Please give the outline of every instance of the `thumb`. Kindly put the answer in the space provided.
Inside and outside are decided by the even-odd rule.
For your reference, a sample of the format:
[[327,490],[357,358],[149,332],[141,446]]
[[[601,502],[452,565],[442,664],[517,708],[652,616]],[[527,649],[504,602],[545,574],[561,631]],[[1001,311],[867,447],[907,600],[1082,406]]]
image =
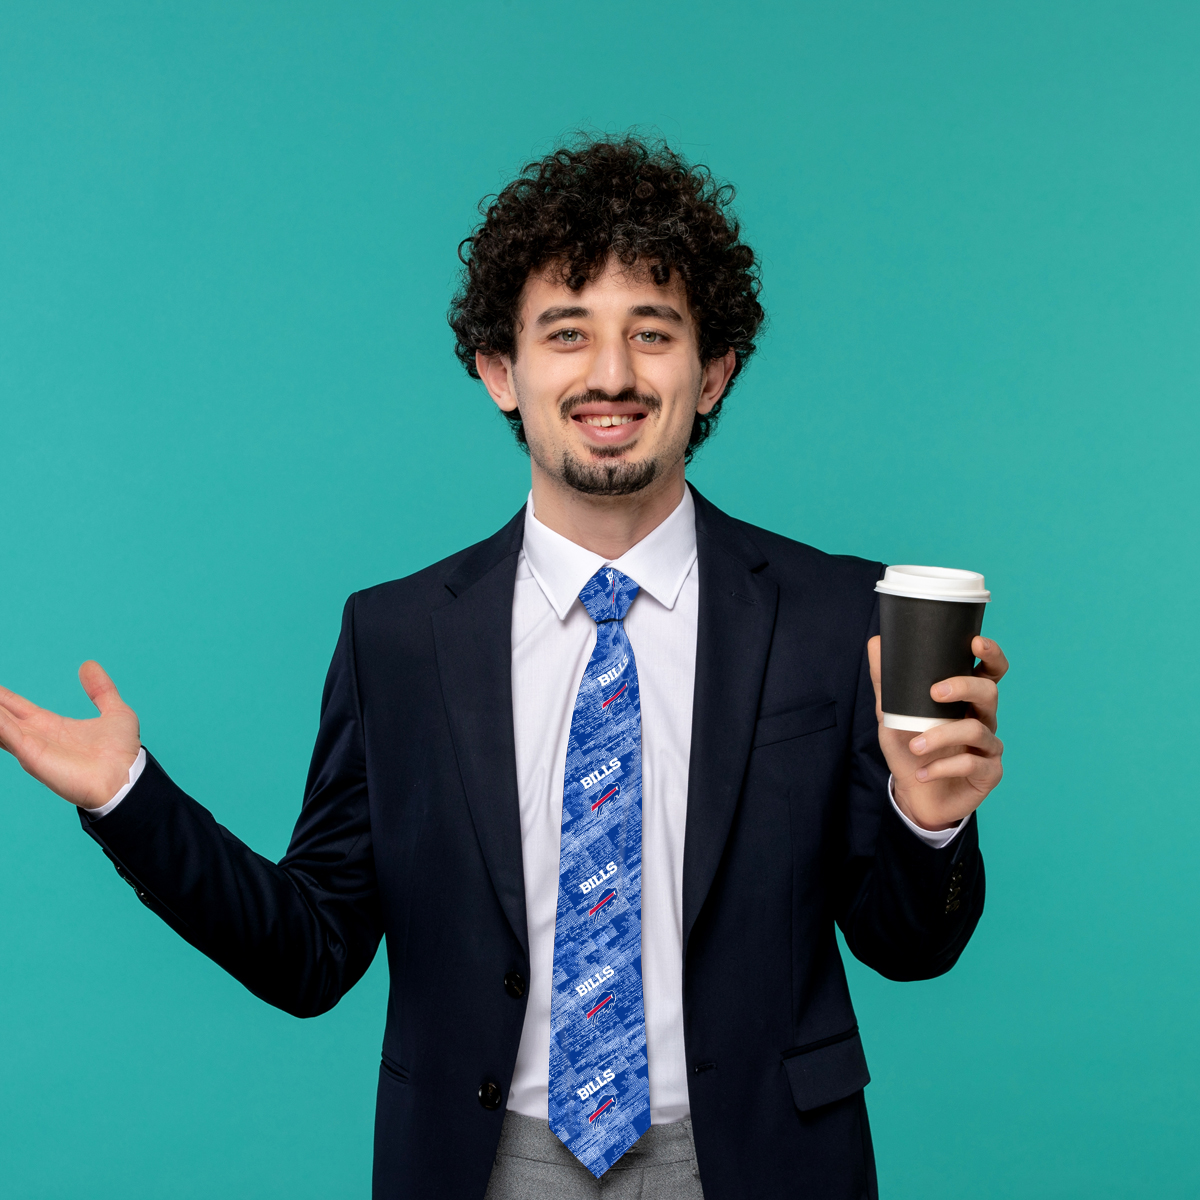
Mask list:
[[878,634],[869,639],[867,646],[870,675],[877,692],[880,686],[881,670],[880,664],[881,660],[881,639]]
[[868,640],[867,649],[870,674],[875,694],[877,714],[881,711],[881,639],[878,634]]
[[107,674],[97,662],[90,660],[82,664],[79,670],[79,679],[87,695],[102,715],[127,707],[122,700],[115,686]]

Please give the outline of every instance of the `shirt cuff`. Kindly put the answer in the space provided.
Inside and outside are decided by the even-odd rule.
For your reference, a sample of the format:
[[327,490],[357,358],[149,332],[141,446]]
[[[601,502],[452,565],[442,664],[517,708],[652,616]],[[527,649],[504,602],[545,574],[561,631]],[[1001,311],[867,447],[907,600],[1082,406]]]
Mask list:
[[143,746],[128,771],[128,781],[105,805],[93,810],[86,810],[90,819],[97,820],[107,815],[115,809],[125,797],[140,778],[146,763],[146,753]]
[[934,831],[925,829],[908,818],[896,803],[894,792],[894,777],[890,775],[888,783],[888,796],[895,810],[909,830],[929,846],[935,849],[942,849],[949,845],[962,830],[970,818],[965,816],[956,826],[948,829]]

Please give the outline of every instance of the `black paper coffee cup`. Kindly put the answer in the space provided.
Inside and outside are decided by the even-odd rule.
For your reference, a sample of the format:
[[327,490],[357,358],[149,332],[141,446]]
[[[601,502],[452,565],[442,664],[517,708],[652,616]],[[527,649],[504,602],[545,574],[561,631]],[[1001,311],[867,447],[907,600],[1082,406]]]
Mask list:
[[906,565],[888,568],[875,589],[880,595],[881,681],[883,719],[886,727],[920,732],[965,716],[965,702],[939,703],[931,698],[932,685],[946,678],[972,674],[976,660],[970,645],[981,630],[985,605],[990,599],[982,574],[958,569]]

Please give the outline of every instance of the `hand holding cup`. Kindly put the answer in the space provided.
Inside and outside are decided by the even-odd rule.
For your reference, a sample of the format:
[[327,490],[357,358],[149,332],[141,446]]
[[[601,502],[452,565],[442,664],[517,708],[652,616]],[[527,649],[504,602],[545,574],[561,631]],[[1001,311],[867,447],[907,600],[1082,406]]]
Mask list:
[[[878,588],[885,611],[884,635],[891,639],[885,661],[879,635],[868,641],[868,658],[875,691],[879,742],[891,770],[897,805],[913,822],[930,831],[951,828],[976,809],[1001,779],[1003,745],[996,736],[998,695],[997,684],[1008,670],[1008,661],[996,642],[978,635],[984,606],[988,598],[981,575],[944,569],[903,567],[890,569]],[[959,663],[962,673],[940,678],[920,673],[935,664]]]

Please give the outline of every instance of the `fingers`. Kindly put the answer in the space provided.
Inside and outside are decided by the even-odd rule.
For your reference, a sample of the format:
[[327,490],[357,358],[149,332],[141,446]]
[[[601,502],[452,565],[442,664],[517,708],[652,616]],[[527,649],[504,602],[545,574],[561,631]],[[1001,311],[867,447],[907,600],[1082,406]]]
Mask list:
[[79,670],[80,681],[89,698],[101,713],[105,714],[119,708],[126,707],[110,678],[97,662],[89,660],[82,664]]
[[995,731],[998,700],[997,684],[990,679],[973,676],[963,676],[941,681],[931,687],[930,694],[933,699],[941,703],[964,701],[973,705],[975,714]]
[[0,748],[1,748],[17,757],[22,736],[23,736],[17,721],[13,714],[5,707],[0,707]]
[[910,740],[909,748],[912,753],[922,757],[944,754],[925,763],[913,773],[916,780],[923,783],[939,779],[964,778],[985,794],[998,783],[1003,773],[1002,762],[1003,744],[983,722],[972,718],[936,727]]
[[995,682],[999,681],[1007,672],[1009,668],[1008,660],[998,645],[992,640],[977,636],[972,641],[972,651],[980,661],[975,669],[975,675]]
[[985,756],[966,752],[935,760],[916,772],[916,779],[923,783],[941,779],[960,778],[965,779],[985,795],[998,784],[1003,774],[1003,768],[999,756]]
[[977,752],[974,757],[985,756],[998,758],[1003,752],[1003,744],[983,722],[975,718],[970,718],[937,726],[911,739],[909,743],[909,750],[918,757],[935,754],[960,747],[969,747]]
[[25,720],[38,711],[38,707],[19,695],[0,686],[0,708],[7,710],[12,716],[19,720]]

